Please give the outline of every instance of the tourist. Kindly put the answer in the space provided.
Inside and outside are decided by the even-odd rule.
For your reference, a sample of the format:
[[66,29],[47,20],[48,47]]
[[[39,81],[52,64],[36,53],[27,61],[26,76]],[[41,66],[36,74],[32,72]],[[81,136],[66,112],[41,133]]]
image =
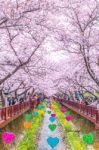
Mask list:
[[21,103],[25,101],[23,100],[25,99],[21,98],[19,99],[19,103]]
[[16,102],[14,97],[12,97],[12,105],[15,105]]
[[10,97],[8,97],[7,102],[8,102],[8,106],[12,105],[11,104],[11,100]]

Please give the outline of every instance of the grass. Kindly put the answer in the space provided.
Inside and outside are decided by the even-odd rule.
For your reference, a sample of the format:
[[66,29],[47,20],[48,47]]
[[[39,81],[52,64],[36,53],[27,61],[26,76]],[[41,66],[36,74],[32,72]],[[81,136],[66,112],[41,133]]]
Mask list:
[[[14,120],[4,127],[5,128],[0,129],[0,139],[2,134],[2,133],[6,131],[8,131],[13,132],[16,136],[17,137],[24,132],[24,127],[23,129],[22,125],[24,121],[24,115],[21,115],[21,116]],[[0,150],[2,149],[3,150],[7,150],[8,149],[6,145],[3,143],[2,138],[0,141]],[[20,130],[19,131],[19,129],[20,129]],[[10,149],[10,148],[9,147],[9,149]]]
[[39,128],[42,122],[44,115],[45,109],[40,109],[42,110],[38,110],[39,116],[37,117],[33,117],[32,120],[31,126],[27,131],[23,139],[19,144],[20,145],[18,145],[16,150],[35,150],[37,147],[37,137],[39,132]]
[[73,132],[68,132],[68,130],[73,130],[71,124],[67,121],[65,119],[64,115],[60,110],[59,106],[55,101],[53,104],[54,110],[61,125],[63,129],[63,133],[65,137],[66,141],[67,139],[70,146],[71,150],[87,150],[87,146],[82,140],[78,134],[79,133]]
[[72,118],[74,118],[72,122],[76,125],[77,128],[80,128],[80,132],[81,130],[82,134],[93,133],[95,137],[95,138],[94,142],[92,146],[93,146],[95,150],[99,150],[99,130],[95,130],[95,125],[86,119],[74,112],[69,109],[67,110],[70,111],[72,116],[74,117]]
[[95,125],[91,122],[85,118],[73,111],[68,108],[68,112],[69,110],[71,115],[72,115],[73,119],[72,121],[75,126],[79,129],[80,129],[80,131],[84,134],[86,134],[90,132],[93,132],[95,128]]

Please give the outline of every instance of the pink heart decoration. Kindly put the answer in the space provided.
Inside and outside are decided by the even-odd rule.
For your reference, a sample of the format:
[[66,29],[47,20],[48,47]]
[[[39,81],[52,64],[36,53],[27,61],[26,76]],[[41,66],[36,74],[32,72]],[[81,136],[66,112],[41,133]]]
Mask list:
[[47,107],[50,109],[51,109],[51,106]]
[[56,114],[51,114],[51,117],[56,117]]
[[2,135],[2,139],[5,144],[11,144],[15,139],[15,134],[11,132],[4,132]]
[[63,113],[67,110],[63,107],[61,109],[62,114]]
[[65,119],[68,121],[71,121],[72,120],[72,116],[69,115],[68,117],[67,115]]

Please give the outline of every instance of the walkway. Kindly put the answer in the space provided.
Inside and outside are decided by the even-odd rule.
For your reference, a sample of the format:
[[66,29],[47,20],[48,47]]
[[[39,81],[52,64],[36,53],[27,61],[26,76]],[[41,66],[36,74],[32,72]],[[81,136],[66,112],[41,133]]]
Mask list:
[[[53,131],[51,131],[48,127],[49,124],[52,124],[49,119],[50,118],[50,114],[47,113],[47,112],[49,109],[47,107],[43,122],[43,125],[41,130],[40,137],[37,150],[67,150],[64,145],[61,135],[61,132],[60,131],[56,120],[52,123],[57,125],[57,126],[55,130]],[[59,142],[57,146],[56,147],[52,149],[48,144],[47,141],[48,137],[55,137],[59,138]]]

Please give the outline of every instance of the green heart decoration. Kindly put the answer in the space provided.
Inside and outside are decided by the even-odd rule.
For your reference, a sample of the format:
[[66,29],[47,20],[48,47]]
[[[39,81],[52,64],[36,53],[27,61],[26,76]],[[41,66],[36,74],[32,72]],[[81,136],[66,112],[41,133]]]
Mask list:
[[30,121],[32,119],[32,115],[31,114],[27,114],[26,113],[25,118],[26,121]]
[[94,135],[92,133],[88,133],[90,134],[83,135],[83,141],[87,144],[92,144],[94,141]]
[[70,112],[68,111],[63,114],[66,116],[70,115]]
[[51,111],[47,111],[49,115],[50,113],[51,115]]
[[56,128],[57,127],[56,124],[51,124],[48,126],[51,131],[54,131]]

